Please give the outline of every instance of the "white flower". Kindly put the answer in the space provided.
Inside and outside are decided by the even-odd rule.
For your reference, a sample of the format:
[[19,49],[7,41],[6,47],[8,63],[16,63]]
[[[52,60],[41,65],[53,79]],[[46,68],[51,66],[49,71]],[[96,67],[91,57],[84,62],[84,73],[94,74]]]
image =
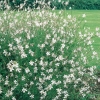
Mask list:
[[24,5],[24,4],[21,3],[20,5],[20,9],[22,9]]
[[65,95],[64,93],[64,99],[67,100],[68,95],[69,96],[67,92]]
[[5,82],[5,85],[8,85],[9,81],[7,79]]
[[10,71],[11,73],[14,69],[18,72],[22,71],[21,70],[19,67],[18,63],[16,61],[12,61],[12,59],[7,65],[7,67]]
[[58,0],[59,4],[61,1],[62,0]]
[[14,82],[14,84],[17,84],[18,83],[15,79]]
[[65,46],[65,44],[61,44],[61,48],[64,48]]
[[91,45],[92,43],[93,42],[89,41],[88,40],[87,45]]
[[41,48],[44,48],[45,46],[45,44],[43,44],[42,43]]
[[56,84],[56,82],[57,81],[53,80],[51,82],[52,85]]
[[73,8],[69,7],[70,10]]
[[16,68],[16,72],[20,72],[19,73],[21,72],[21,68]]
[[6,57],[8,54],[9,53],[5,50],[4,49],[3,53]]
[[29,54],[32,56],[34,56],[34,52],[31,50],[29,50]]
[[37,21],[34,22],[37,27],[38,27],[42,24]]
[[27,56],[27,54],[26,54],[23,52],[22,51],[21,58],[26,58]]
[[94,56],[97,55],[97,52],[93,51],[93,54]]
[[31,61],[28,63],[32,66],[34,63],[35,62]]
[[17,42],[18,45],[21,41],[21,38],[17,38],[13,39]]
[[17,62],[15,61],[12,62],[12,63],[14,67],[14,68],[18,68],[19,66]]
[[85,97],[87,95],[83,93],[82,92],[82,96]]
[[98,82],[100,83],[100,78],[98,78]]
[[32,80],[30,83],[30,85],[33,85],[34,84]]
[[31,72],[30,71],[28,67],[25,69],[26,74],[27,73]]
[[2,93],[2,89],[0,85],[0,95]]
[[58,66],[61,64],[59,63],[54,64],[57,66]]
[[62,89],[58,89],[60,88],[56,89],[57,90],[57,94],[59,94],[60,96]]
[[10,50],[12,50],[13,45],[11,44],[8,45]]
[[34,73],[37,73],[38,68],[36,67],[34,67]]
[[49,72],[53,72],[53,69],[51,68],[50,67]]
[[23,94],[24,93],[28,90],[24,88],[22,90]]
[[30,47],[28,46],[27,44],[25,47],[26,49]]
[[59,61],[64,59],[62,55],[59,55],[58,57]]
[[65,2],[65,5],[68,5],[69,3],[69,1]]
[[53,87],[51,83],[50,85],[47,85],[49,86],[45,89],[48,91],[52,89]]
[[83,14],[82,16],[83,18],[86,17],[86,14]]
[[56,39],[52,38],[52,42],[53,44],[56,43]]
[[22,80],[25,80],[25,76],[22,76]]
[[8,90],[6,94],[5,93],[6,97],[8,97],[13,95],[13,92],[9,90]]
[[99,28],[97,26],[96,31],[99,31]]
[[41,60],[39,64],[42,66],[44,65],[43,61]]
[[16,98],[14,97],[12,97],[12,100],[16,100]]
[[46,39],[50,39],[51,35],[50,37],[50,34],[47,34],[46,37]]
[[71,15],[68,15],[68,18],[71,19]]
[[49,50],[47,53],[46,51],[46,55],[49,56],[50,54]]
[[35,95],[30,95],[30,99],[31,97],[33,100],[34,96]]
[[14,67],[10,64],[8,62],[7,67],[10,71],[11,73],[14,69]]

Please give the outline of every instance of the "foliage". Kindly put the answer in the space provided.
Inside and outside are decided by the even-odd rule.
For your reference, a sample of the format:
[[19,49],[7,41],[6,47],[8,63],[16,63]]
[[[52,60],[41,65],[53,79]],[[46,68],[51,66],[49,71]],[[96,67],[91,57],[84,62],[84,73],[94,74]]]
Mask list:
[[88,10],[93,9],[100,9],[100,0],[1,0],[0,3],[0,9],[3,10],[7,9],[14,10],[14,9],[16,10],[20,9],[19,10],[27,9],[31,8],[32,9],[40,7],[41,8],[42,6],[41,5],[45,3],[45,5],[51,7],[49,8],[64,9],[69,9],[71,7],[74,9],[86,9],[86,10],[90,9]]
[[84,9],[88,10],[95,9],[100,9],[100,0],[70,0],[69,3],[69,5],[67,5],[73,7],[73,9]]
[[[93,41],[92,38],[96,35],[92,31],[92,34],[86,27],[82,32],[80,25],[82,20],[77,19],[69,14],[65,17],[61,16],[63,11],[56,13],[52,11],[41,9],[43,10],[34,11],[28,10],[30,11],[13,12],[15,11],[6,11],[0,15],[0,28],[1,26],[0,35],[0,99],[3,100],[59,100],[87,100],[96,98],[95,92],[97,88],[97,73],[96,66],[89,66],[89,60],[98,60],[98,54],[94,49],[92,45]],[[95,30],[97,30],[97,34],[99,32],[99,28]],[[81,16],[85,17],[85,13]],[[100,35],[98,34],[96,36]]]

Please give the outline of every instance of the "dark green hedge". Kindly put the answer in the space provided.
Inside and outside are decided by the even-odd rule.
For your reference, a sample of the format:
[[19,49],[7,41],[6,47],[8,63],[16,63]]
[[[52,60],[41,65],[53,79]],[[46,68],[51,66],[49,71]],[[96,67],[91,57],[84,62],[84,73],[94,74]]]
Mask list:
[[[65,9],[63,8],[69,9],[69,7],[72,7],[72,9],[83,9],[91,10],[95,9],[93,10],[98,9],[99,11],[100,7],[100,0],[69,0],[69,3],[66,7],[65,2],[68,0],[61,0],[61,2],[58,1],[60,0],[38,0],[39,1],[45,1],[46,5],[49,1],[51,2],[50,5],[51,8],[55,7],[57,9]],[[37,0],[4,0],[0,0],[1,3],[0,4],[3,6],[0,6],[0,8],[4,10],[5,8],[6,10],[6,5],[8,4],[9,5],[11,9],[19,9],[20,5],[20,4],[24,4],[23,8],[22,9],[30,7],[31,8],[35,8],[33,7],[37,8],[39,5],[40,4],[36,3]],[[4,3],[4,1],[6,1],[7,4]]]
[[52,5],[56,6],[57,9],[63,9],[64,8],[69,9],[70,6],[72,9],[78,9],[83,10],[81,9],[85,10],[83,9],[88,10],[100,10],[100,0],[69,0],[69,4],[66,6],[63,4],[68,0],[61,0],[64,2],[62,3],[56,2],[59,0],[54,0],[52,3]]
[[70,0],[68,7],[70,7],[70,6],[74,9],[83,9],[92,10],[95,9],[93,10],[98,9],[99,11],[100,7],[100,0]]

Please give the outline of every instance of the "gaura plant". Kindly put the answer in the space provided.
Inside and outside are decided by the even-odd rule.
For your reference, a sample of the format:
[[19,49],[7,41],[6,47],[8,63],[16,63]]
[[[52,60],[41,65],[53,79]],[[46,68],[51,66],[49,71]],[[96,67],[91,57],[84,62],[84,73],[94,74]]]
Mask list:
[[[98,54],[94,49],[92,43],[93,45],[93,37],[95,36],[99,38],[99,34],[91,33],[88,28],[80,29],[83,27],[80,27],[81,21],[69,14],[62,17],[63,11],[58,12],[42,9],[33,11],[32,10],[15,12],[16,11],[4,11],[0,16],[0,29],[1,27],[0,34],[0,99],[3,100],[88,100],[93,99],[95,100],[97,96],[96,96],[95,92],[98,87],[97,69],[96,65],[90,65],[89,62],[94,60],[98,62],[99,59]],[[99,29],[95,33],[99,33]],[[85,14],[82,15],[85,17]]]

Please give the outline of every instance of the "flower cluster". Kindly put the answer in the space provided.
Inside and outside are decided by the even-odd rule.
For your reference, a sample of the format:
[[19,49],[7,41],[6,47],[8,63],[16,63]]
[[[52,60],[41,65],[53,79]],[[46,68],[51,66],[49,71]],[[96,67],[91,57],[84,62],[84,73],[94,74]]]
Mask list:
[[[79,26],[81,22],[74,17],[70,15],[62,16],[61,15],[63,11],[57,12],[45,10],[37,11],[31,11],[13,12],[15,11],[5,12],[0,15],[0,29],[1,27],[0,34],[0,71],[0,99],[3,100],[59,100],[82,100],[85,98],[88,100],[91,98],[97,98],[93,94],[95,89],[97,88],[97,80],[98,80],[96,75],[97,71],[95,65],[90,66],[90,62],[94,60],[98,60],[99,58],[97,53],[93,47],[92,43],[94,42],[92,38],[95,33],[89,32],[89,29],[85,28],[81,31]],[[82,16],[85,17],[85,15]]]

